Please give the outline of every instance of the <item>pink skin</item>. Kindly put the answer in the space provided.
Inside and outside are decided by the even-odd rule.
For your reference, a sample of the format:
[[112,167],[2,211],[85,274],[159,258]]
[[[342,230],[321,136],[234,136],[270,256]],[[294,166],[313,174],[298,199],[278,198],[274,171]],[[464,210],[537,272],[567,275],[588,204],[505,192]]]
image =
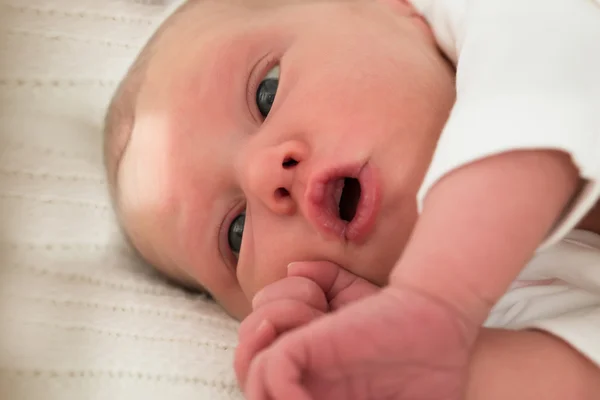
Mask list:
[[[408,3],[385,0],[357,2],[309,3],[252,12],[215,3],[189,8],[160,40],[137,104],[136,123],[119,171],[120,205],[124,222],[137,248],[160,269],[179,279],[204,285],[232,316],[242,319],[252,312],[252,299],[262,288],[282,284],[288,298],[255,300],[256,311],[244,322],[236,366],[250,399],[288,398],[289,390],[301,391],[297,380],[307,364],[289,365],[296,356],[314,355],[315,379],[306,390],[325,391],[327,398],[345,398],[351,392],[361,399],[388,393],[427,394],[460,391],[466,351],[460,326],[440,305],[420,294],[385,291],[347,307],[346,320],[329,320],[330,326],[310,321],[386,285],[390,272],[401,254],[416,220],[416,194],[454,99],[453,71],[434,46],[433,37]],[[333,200],[336,180],[345,176],[357,176],[363,188],[356,219],[347,224],[335,217]],[[258,83],[277,62],[281,67],[280,83],[272,110],[263,122],[252,100]],[[314,282],[289,278],[287,265],[298,260],[325,260],[333,274],[312,276]],[[246,221],[239,260],[227,246],[227,228],[245,207]],[[268,347],[278,334],[308,323],[303,336],[285,335]],[[336,369],[334,387],[324,386],[319,374],[328,377]],[[253,336],[251,324],[260,320],[269,320]],[[358,368],[366,364],[374,367],[362,377]],[[306,290],[312,293],[310,299],[292,297]],[[403,332],[393,326],[415,326],[414,330]],[[402,370],[407,361],[423,367]],[[445,332],[439,343],[430,332]],[[366,393],[371,382],[382,390]],[[338,289],[343,280],[357,285]],[[284,358],[270,356],[282,349]],[[449,368],[438,374],[436,367]]]
[[[253,303],[254,311],[243,323],[240,329],[240,342],[236,354],[236,373],[248,399],[274,399],[283,398],[292,400],[325,399],[408,399],[415,400],[461,399],[465,391],[469,352],[473,338],[445,307],[425,295],[389,287],[383,290],[333,264],[325,262],[292,263],[287,277],[263,289]],[[328,318],[319,317],[332,312]],[[343,307],[344,313],[335,313]],[[301,331],[293,330],[304,325]]]
[[[504,158],[489,171],[481,170],[474,181],[462,178],[463,187],[452,182],[430,201],[428,218],[421,217],[408,251],[403,251],[417,219],[415,197],[454,99],[452,71],[436,50],[429,32],[408,3],[390,0],[290,5],[253,12],[217,4],[191,7],[160,40],[136,109],[136,125],[119,171],[120,202],[124,223],[140,252],[173,277],[204,285],[234,317],[244,318],[235,369],[249,399],[460,399],[465,389],[468,357],[487,307],[503,292],[564,206],[572,188],[568,184],[547,199],[534,196],[544,192],[530,182],[543,182],[544,174],[527,174],[529,156]],[[357,221],[346,224],[333,217],[337,178],[358,176],[365,190]],[[272,111],[263,122],[252,100],[258,83],[277,62],[281,67],[280,84]],[[244,207],[248,213],[239,260],[227,249],[227,227]],[[526,238],[515,243],[496,237],[515,238],[513,227],[535,215],[537,219],[519,232]],[[404,262],[389,287],[381,290],[402,253]],[[490,188],[480,183],[490,181],[507,183]],[[452,265],[447,249],[461,259]],[[288,270],[288,263],[309,260]],[[476,221],[461,231],[465,220]],[[466,229],[481,224],[481,231]],[[485,255],[484,263],[473,255]]]
[[445,307],[422,294],[400,291],[391,287],[381,292],[379,288],[333,264],[325,262],[300,262],[291,265],[286,278],[268,286],[257,295],[253,303],[254,311],[240,326],[240,343],[236,352],[236,373],[248,399],[398,399],[525,400],[533,398],[557,399],[597,399],[600,392],[597,367],[561,340],[541,331],[514,331],[483,329],[471,351],[472,336],[467,326],[459,325]]
[[[296,4],[251,11],[213,2],[199,2],[185,11],[159,41],[137,104],[135,125],[119,169],[120,206],[125,226],[140,253],[169,275],[192,284],[202,284],[232,316],[242,319],[250,313],[252,298],[260,289],[286,276],[286,265],[297,260],[327,260],[381,287],[387,284],[389,273],[402,252],[417,217],[416,194],[432,156],[439,135],[454,100],[453,71],[439,53],[424,22],[406,3],[389,0]],[[343,175],[358,175],[364,188],[357,217],[348,225],[332,215],[332,188]],[[263,121],[253,98],[259,83],[275,64],[280,64],[280,83],[272,110]],[[228,246],[227,231],[234,218],[246,208],[247,215],[239,261]],[[285,167],[289,158],[297,164]]]

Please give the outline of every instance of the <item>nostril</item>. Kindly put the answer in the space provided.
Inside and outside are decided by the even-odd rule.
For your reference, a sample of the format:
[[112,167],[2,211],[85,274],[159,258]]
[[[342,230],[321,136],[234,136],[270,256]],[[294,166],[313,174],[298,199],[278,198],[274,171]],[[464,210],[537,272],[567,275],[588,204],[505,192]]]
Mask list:
[[275,193],[276,197],[279,199],[287,197],[291,196],[288,190],[284,188],[278,188]]
[[297,161],[292,158],[287,157],[284,161],[283,160],[282,166],[286,169],[296,166],[298,163]]

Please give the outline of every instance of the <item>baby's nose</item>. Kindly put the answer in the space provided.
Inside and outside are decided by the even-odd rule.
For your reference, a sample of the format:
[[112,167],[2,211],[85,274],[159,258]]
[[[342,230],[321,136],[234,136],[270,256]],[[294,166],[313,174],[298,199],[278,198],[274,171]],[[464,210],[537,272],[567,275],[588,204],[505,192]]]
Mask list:
[[248,157],[242,172],[244,183],[244,189],[248,202],[258,201],[275,213],[283,215],[290,215],[295,212],[302,194],[297,184],[299,167],[306,161],[307,150],[305,145],[297,141],[290,141],[277,145],[253,150],[252,154]]

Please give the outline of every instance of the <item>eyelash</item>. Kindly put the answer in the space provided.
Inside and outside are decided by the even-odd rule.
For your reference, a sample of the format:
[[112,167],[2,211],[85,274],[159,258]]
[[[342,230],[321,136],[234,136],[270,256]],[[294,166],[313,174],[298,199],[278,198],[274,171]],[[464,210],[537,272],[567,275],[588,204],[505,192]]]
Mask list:
[[248,82],[247,95],[246,94],[248,106],[250,113],[257,122],[262,123],[264,119],[258,110],[256,103],[256,92],[261,82],[270,70],[279,63],[280,65],[279,57],[273,54],[269,54],[261,59],[251,71]]
[[239,199],[235,199],[236,205],[233,206],[222,221],[218,228],[217,233],[218,242],[220,245],[220,251],[222,256],[225,260],[229,260],[229,264],[235,267],[237,264],[237,258],[229,246],[228,236],[230,227],[233,222],[246,208],[245,202],[239,202]]

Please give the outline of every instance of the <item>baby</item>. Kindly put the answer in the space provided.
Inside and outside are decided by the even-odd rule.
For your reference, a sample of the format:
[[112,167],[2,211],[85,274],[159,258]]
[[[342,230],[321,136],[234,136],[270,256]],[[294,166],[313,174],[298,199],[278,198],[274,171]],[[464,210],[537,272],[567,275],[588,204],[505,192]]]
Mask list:
[[[401,399],[596,398],[600,392],[599,348],[591,350],[552,329],[534,324],[517,331],[481,329],[495,306],[539,248],[549,250],[577,226],[600,234],[598,211],[600,121],[597,116],[600,96],[598,42],[600,35],[600,8],[584,0],[481,1],[464,4],[460,1],[344,0],[189,0],[171,15],[147,44],[119,88],[107,114],[105,150],[109,183],[117,214],[130,241],[146,260],[180,283],[208,291],[233,317],[244,320],[235,368],[246,395],[251,399],[286,398]],[[522,294],[531,286],[555,286],[557,281],[537,277],[518,282]],[[515,373],[518,362],[527,366],[527,374]],[[599,319],[598,283],[595,313]],[[577,325],[592,332],[597,326]]]

